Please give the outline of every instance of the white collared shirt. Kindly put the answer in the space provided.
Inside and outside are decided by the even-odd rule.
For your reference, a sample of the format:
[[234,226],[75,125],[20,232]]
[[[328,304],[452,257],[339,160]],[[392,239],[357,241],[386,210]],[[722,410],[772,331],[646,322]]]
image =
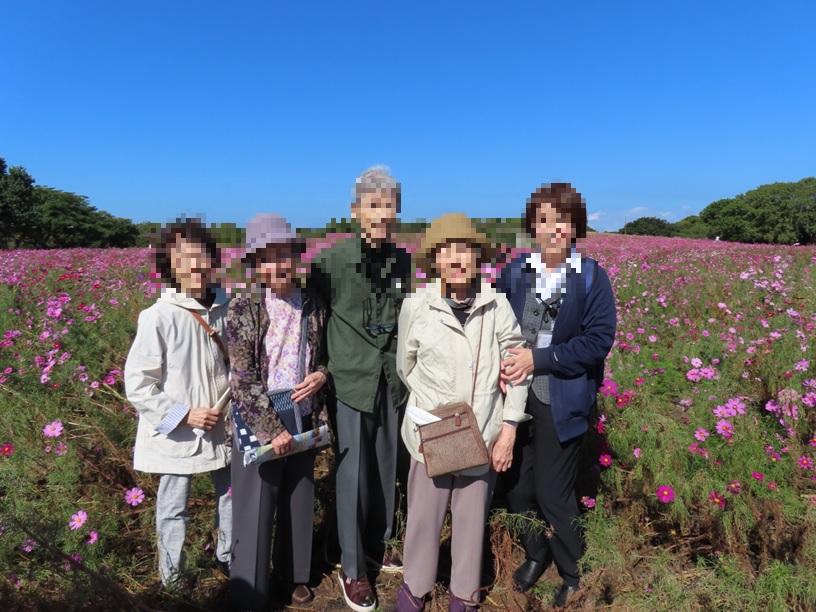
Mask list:
[[536,279],[536,296],[542,302],[551,298],[565,290],[567,274],[570,267],[578,273],[581,273],[581,255],[573,248],[570,255],[564,263],[560,265],[554,270],[550,271],[546,268],[539,252],[535,251],[528,255],[527,262],[535,273]]

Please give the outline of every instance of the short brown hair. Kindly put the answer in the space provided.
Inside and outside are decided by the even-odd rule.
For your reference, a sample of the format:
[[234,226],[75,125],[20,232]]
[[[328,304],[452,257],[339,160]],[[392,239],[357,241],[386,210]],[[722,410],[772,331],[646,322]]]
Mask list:
[[525,215],[525,228],[528,234],[534,237],[533,221],[540,206],[546,203],[551,204],[559,214],[569,215],[570,222],[575,229],[575,236],[577,240],[586,237],[587,219],[585,201],[579,192],[568,183],[552,183],[544,184],[528,197]]
[[220,266],[220,251],[214,237],[198,218],[181,218],[163,228],[159,232],[153,255],[153,261],[155,269],[161,280],[166,282],[176,289],[179,289],[179,284],[173,273],[171,261],[170,252],[180,239],[198,243],[204,247],[214,267]]

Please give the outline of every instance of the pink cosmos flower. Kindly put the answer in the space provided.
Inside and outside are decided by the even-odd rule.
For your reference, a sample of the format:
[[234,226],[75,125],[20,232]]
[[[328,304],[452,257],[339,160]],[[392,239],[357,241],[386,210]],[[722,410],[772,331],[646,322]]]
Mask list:
[[595,507],[596,503],[596,499],[586,496],[581,497],[581,501],[584,506],[585,507],[590,509]]
[[93,530],[88,533],[88,539],[86,543],[90,546],[98,541],[98,532],[94,530]]
[[641,456],[641,450],[640,448],[636,448],[633,450],[633,454],[635,458],[639,459]]
[[717,506],[721,509],[725,508],[727,504],[727,500],[719,492],[715,491],[710,491],[708,498],[713,505]]
[[110,375],[106,375],[103,379],[103,383],[108,386],[111,386],[115,384],[115,379],[114,377]]
[[57,456],[64,456],[68,451],[68,446],[64,442],[60,442],[56,447],[54,451]]
[[599,388],[604,397],[608,397],[611,395],[617,395],[618,383],[608,379],[603,381],[602,386]]
[[675,499],[675,493],[672,487],[664,485],[662,485],[657,488],[656,495],[659,500],[663,503],[669,503]]
[[691,359],[691,365],[695,368],[700,368],[702,365],[702,360],[696,357]]
[[138,506],[139,504],[143,502],[145,496],[143,490],[139,488],[135,487],[126,492],[125,497],[126,503],[131,505],[134,507]]
[[764,480],[764,475],[765,474],[754,471],[752,471],[751,477],[759,481],[759,482],[763,482]]
[[802,456],[798,459],[797,463],[800,468],[808,470],[813,469],[814,463],[808,456]]
[[698,441],[704,442],[710,434],[707,430],[703,428],[700,428],[695,431],[694,436]]
[[727,439],[731,438],[733,436],[734,430],[733,424],[729,421],[724,419],[720,419],[716,424],[716,429],[717,433]]
[[699,382],[702,378],[700,371],[696,368],[691,368],[686,374],[687,379],[693,382]]
[[59,419],[43,427],[42,433],[47,437],[56,437],[60,436],[63,430],[63,425]]
[[21,549],[25,552],[32,552],[38,545],[34,539],[30,538],[26,538],[21,545]]
[[9,443],[4,443],[0,449],[0,455],[5,456],[9,456],[13,453],[14,449],[13,445]]
[[733,495],[739,494],[741,489],[741,483],[737,481],[731,481],[727,486],[727,491]]
[[599,462],[602,466],[607,467],[611,465],[613,461],[611,456],[608,454],[603,454],[599,456]]
[[768,483],[768,489],[772,491],[776,491],[778,488],[778,486],[776,482],[772,481]]
[[80,528],[87,520],[87,514],[84,510],[80,510],[75,514],[73,514],[69,523],[70,530],[76,530]]
[[808,361],[804,359],[802,359],[797,362],[795,366],[795,370],[798,371],[806,371],[809,369],[809,365],[810,365]]

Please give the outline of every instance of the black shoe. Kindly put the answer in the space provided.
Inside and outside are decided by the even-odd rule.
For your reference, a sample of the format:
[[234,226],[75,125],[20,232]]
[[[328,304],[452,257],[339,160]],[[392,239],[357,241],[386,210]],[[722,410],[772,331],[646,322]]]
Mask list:
[[578,587],[574,586],[569,586],[565,584],[562,584],[554,599],[553,604],[556,607],[561,607],[565,606],[567,602],[570,595],[578,591]]
[[527,558],[524,563],[518,567],[513,574],[513,578],[515,585],[515,590],[519,592],[525,592],[531,589],[543,574],[547,568],[547,564]]
[[216,559],[216,567],[218,570],[224,577],[229,578],[230,576],[230,568],[228,563],[220,560]]

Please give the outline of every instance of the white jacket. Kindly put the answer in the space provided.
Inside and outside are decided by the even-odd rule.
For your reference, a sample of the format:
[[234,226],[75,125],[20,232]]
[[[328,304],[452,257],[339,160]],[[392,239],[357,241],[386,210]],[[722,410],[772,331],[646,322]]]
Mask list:
[[228,368],[216,343],[186,308],[195,309],[218,334],[226,346],[225,330],[229,299],[222,290],[217,290],[213,306],[208,310],[193,299],[171,289],[165,289],[155,304],[140,313],[136,336],[127,358],[124,373],[127,398],[140,414],[134,451],[134,469],[146,472],[188,474],[211,471],[227,466],[230,461],[230,450],[225,442],[225,418],[202,437],[196,436],[191,426],[178,424],[190,408],[212,407],[228,387]]
[[[506,398],[501,392],[499,382],[501,360],[511,356],[506,349],[524,347],[525,341],[511,306],[504,295],[495,291],[488,283],[483,283],[463,327],[441,295],[441,280],[418,290],[403,302],[398,326],[397,372],[410,391],[408,404],[429,411],[445,404],[462,401],[470,403],[488,448],[501,429],[503,421],[523,422],[531,418],[525,412],[529,380],[513,386],[508,385]],[[420,438],[417,426],[406,415],[401,432],[407,449],[416,460],[425,463],[419,450]],[[475,394],[472,404],[471,399],[482,322],[484,318]],[[487,466],[463,471],[463,475],[478,476],[488,471]]]

